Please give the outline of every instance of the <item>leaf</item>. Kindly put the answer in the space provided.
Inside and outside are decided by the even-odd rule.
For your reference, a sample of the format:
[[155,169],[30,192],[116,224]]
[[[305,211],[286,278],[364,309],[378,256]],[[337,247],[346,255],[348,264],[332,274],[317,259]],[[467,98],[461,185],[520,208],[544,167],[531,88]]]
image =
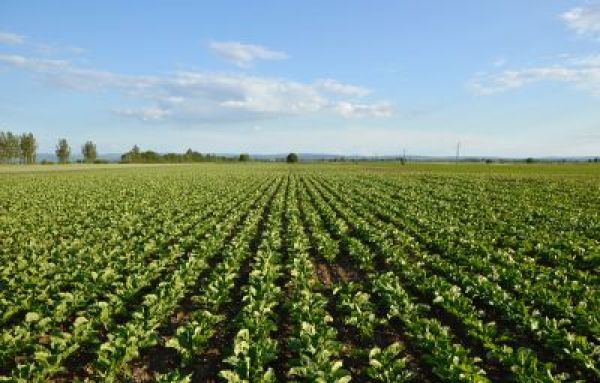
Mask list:
[[25,321],[29,323],[38,321],[41,317],[40,314],[39,314],[35,312],[28,312],[25,317]]
[[74,322],[74,327],[79,327],[79,326],[84,324],[88,322],[89,322],[87,318],[83,317],[77,317],[75,321]]

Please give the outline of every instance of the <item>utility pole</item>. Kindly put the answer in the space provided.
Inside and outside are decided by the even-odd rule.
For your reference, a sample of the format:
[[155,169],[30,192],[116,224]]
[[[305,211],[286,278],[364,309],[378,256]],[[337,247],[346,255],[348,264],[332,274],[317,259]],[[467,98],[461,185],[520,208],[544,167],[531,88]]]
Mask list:
[[460,141],[457,142],[456,151],[456,162],[458,163],[460,156]]

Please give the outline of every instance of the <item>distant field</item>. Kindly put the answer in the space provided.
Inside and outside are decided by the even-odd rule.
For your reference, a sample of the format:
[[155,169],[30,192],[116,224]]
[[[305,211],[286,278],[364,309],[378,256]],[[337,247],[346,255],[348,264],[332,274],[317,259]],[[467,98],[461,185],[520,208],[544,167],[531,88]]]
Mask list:
[[[295,169],[301,169],[321,171],[371,172],[402,173],[445,173],[458,174],[465,173],[523,175],[528,176],[579,176],[600,177],[600,164],[593,163],[568,163],[564,164],[556,163],[521,164],[507,163],[494,163],[490,164],[478,163],[433,163],[425,162],[401,164],[397,162],[387,162],[348,162],[344,163],[324,162],[304,163],[294,164]],[[0,173],[19,173],[94,170],[169,167],[200,167],[234,169],[238,166],[243,166],[245,170],[249,168],[258,169],[285,169],[288,165],[284,163],[264,163],[260,162],[243,164],[229,163],[180,164],[104,164],[32,165],[25,166],[17,165],[0,165]]]
[[591,164],[420,164],[376,163],[273,164],[263,163],[226,164],[211,163],[183,165],[77,165],[0,166],[0,380],[22,382],[69,381],[256,382],[292,381],[315,382],[521,382],[600,381],[600,166]]
[[33,173],[63,171],[99,170],[114,169],[142,168],[146,167],[169,166],[176,166],[167,164],[163,165],[151,164],[115,164],[75,164],[61,165],[57,164],[45,165],[0,165],[0,173]]

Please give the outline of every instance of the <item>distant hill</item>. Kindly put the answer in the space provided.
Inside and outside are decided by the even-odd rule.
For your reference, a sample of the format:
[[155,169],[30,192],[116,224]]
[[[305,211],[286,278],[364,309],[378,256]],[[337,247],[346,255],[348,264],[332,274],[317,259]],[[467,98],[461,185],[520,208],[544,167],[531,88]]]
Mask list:
[[[300,160],[303,161],[344,160],[373,161],[400,160],[403,155],[387,155],[375,156],[353,155],[341,155],[322,153],[298,153]],[[406,157],[407,160],[421,162],[452,162],[456,161],[456,156],[432,156],[412,155]],[[460,158],[460,161],[483,161],[487,160],[498,161],[523,161],[526,157],[509,157],[487,156],[465,156]],[[568,157],[545,157],[533,158],[537,161],[552,162],[566,161],[571,162],[586,162],[591,159],[592,160],[598,157],[592,156]],[[257,160],[284,161],[288,153],[281,154],[250,154],[251,158]],[[220,154],[226,156],[238,156],[234,154]]]

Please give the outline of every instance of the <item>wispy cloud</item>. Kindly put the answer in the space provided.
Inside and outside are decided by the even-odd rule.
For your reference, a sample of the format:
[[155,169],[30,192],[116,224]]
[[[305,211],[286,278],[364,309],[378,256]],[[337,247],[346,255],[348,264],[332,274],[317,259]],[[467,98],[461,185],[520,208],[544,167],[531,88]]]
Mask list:
[[21,46],[33,52],[46,56],[50,56],[58,54],[69,54],[80,55],[86,52],[84,49],[75,46],[56,43],[52,43],[36,41],[23,35],[11,32],[4,31],[0,31],[0,45]]
[[146,108],[139,108],[135,109],[131,108],[125,109],[116,109],[115,112],[117,114],[125,117],[138,119],[145,122],[158,121],[162,120],[171,113],[167,110],[159,107],[150,107]]
[[86,53],[85,49],[78,47],[70,45],[65,45],[53,43],[32,43],[31,46],[32,50],[39,54],[48,55],[64,54],[79,55]]
[[[39,75],[50,85],[80,91],[117,91],[147,105],[141,108],[124,108],[116,112],[120,115],[150,121],[174,120],[194,123],[207,122],[255,120],[310,113],[333,113],[346,118],[355,117],[388,117],[393,113],[390,103],[353,103],[347,100],[339,100],[340,96],[363,96],[369,93],[366,89],[332,80],[318,81],[314,83],[304,83],[285,79],[216,72],[176,72],[164,75],[127,75],[78,66],[69,61],[38,58],[16,55],[0,54],[0,64],[26,70]],[[329,93],[336,93],[332,98]]]
[[[468,86],[474,93],[482,95],[490,95],[520,88],[532,84],[544,82],[560,82],[572,85],[600,97],[600,55],[577,56],[561,55],[558,61],[550,65],[543,65],[517,69],[507,69],[494,73],[486,72],[478,73],[469,81]],[[559,16],[569,28],[582,35],[600,36],[600,5],[592,5],[583,7],[577,7],[563,13]],[[503,60],[501,65],[493,65],[499,69],[505,67],[507,61]]]
[[470,81],[469,86],[471,90],[480,95],[490,95],[524,87],[531,84],[543,82],[559,82],[571,84],[596,96],[600,96],[600,65],[590,62],[590,65],[583,63],[587,60],[582,58],[580,63],[573,62],[547,67],[534,67],[516,70],[508,70],[498,73],[489,74],[485,73],[478,75]]
[[240,42],[230,41],[225,42],[211,41],[208,46],[212,50],[219,56],[225,60],[230,62],[240,67],[247,67],[252,65],[255,61],[262,60],[283,60],[289,57],[285,52],[273,50],[259,45],[251,44],[245,44]]
[[[64,49],[40,49],[40,47],[56,47],[56,45],[27,42],[27,47],[30,51],[42,54],[42,58],[30,55],[0,53],[0,65],[31,72],[50,85],[58,88],[84,92],[115,91],[131,98],[136,107],[125,106],[114,111],[118,115],[148,122],[153,122],[169,120],[190,123],[255,120],[310,113],[332,113],[345,118],[366,117],[389,117],[392,113],[391,103],[383,102],[365,102],[357,103],[347,100],[369,95],[372,91],[360,86],[343,83],[334,79],[323,79],[312,82],[300,82],[285,79],[234,73],[196,71],[176,72],[159,75],[133,75],[101,70],[91,67],[79,65],[68,59],[47,58],[46,54],[53,55],[61,51],[67,53]],[[244,44],[236,42],[211,42],[210,48],[226,59],[242,67],[252,64],[255,60],[273,60],[287,58],[287,54],[256,45]],[[11,41],[24,41],[26,37],[4,33],[5,37],[13,36]]]
[[366,96],[371,93],[370,90],[363,87],[341,83],[335,80],[331,79],[324,79],[316,82],[315,85],[320,89],[325,92],[344,96],[357,97],[361,97]]
[[40,58],[13,54],[0,54],[0,63],[5,65],[30,71],[34,73],[41,74],[46,81],[54,85],[64,88],[82,91],[96,91],[111,88],[129,89],[129,91],[134,91],[149,84],[150,78],[142,76],[129,76],[121,75],[111,72],[98,70],[91,68],[85,68],[74,65],[69,60],[64,60]]
[[577,7],[572,9],[562,14],[561,18],[568,27],[580,34],[589,35],[600,36],[600,5],[589,5],[591,6]]
[[369,116],[374,117],[389,117],[394,113],[393,107],[390,103],[384,102],[373,104],[361,104],[343,101],[336,104],[335,109],[341,115],[347,118],[365,117]]
[[0,30],[0,44],[11,45],[16,45],[23,44],[25,41],[25,36],[19,34],[7,32],[1,32]]
[[31,58],[19,55],[9,54],[0,54],[0,62],[16,67],[38,71],[47,71],[60,68],[64,68],[69,65],[67,61],[63,60],[48,59],[38,58]]

